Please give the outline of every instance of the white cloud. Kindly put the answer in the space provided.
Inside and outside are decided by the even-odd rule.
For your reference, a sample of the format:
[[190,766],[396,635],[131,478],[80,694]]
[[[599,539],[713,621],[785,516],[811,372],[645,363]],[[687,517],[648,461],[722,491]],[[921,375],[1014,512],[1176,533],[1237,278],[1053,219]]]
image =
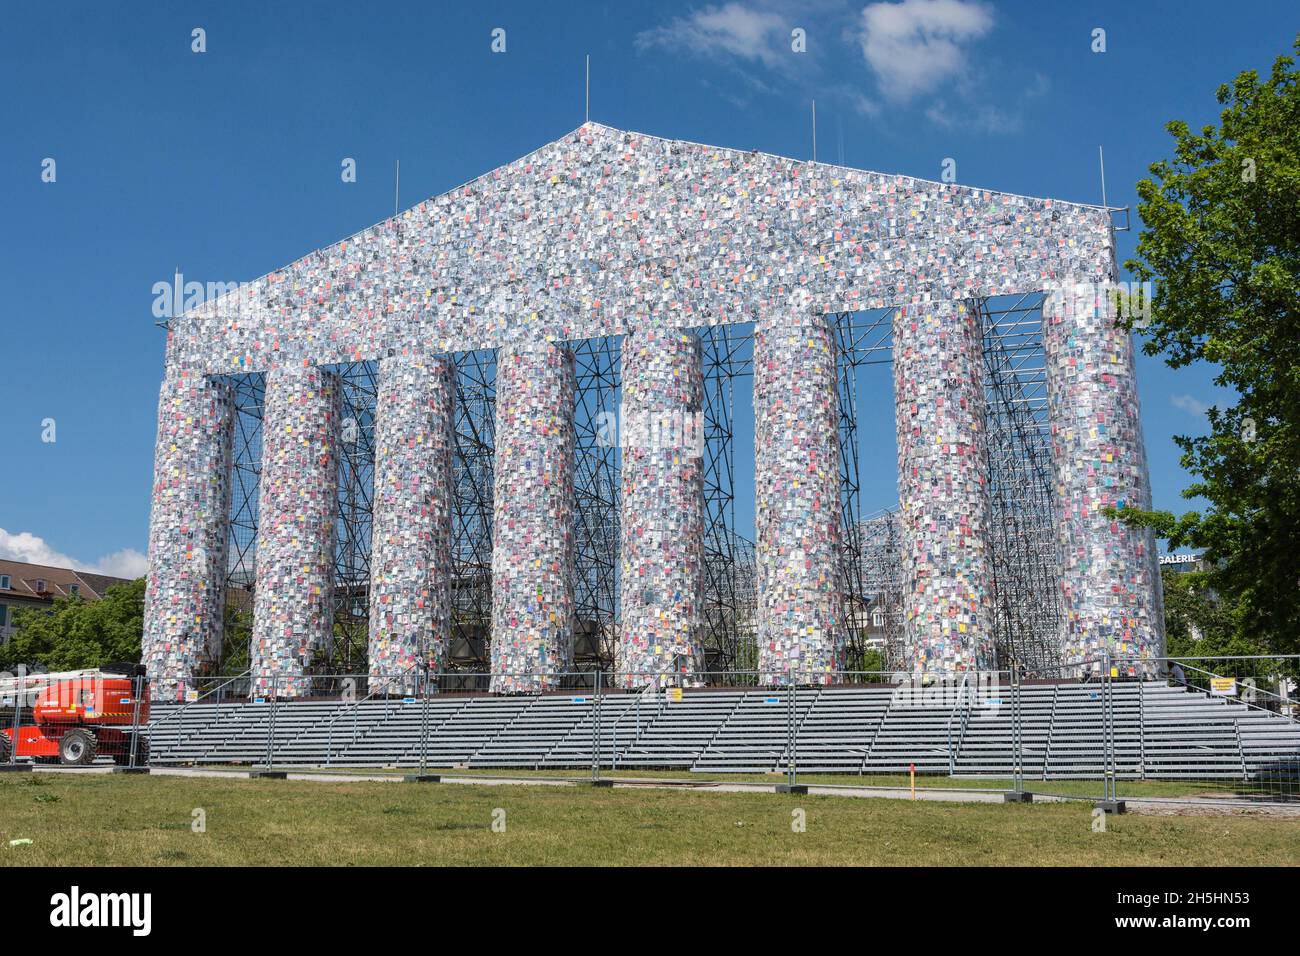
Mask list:
[[881,93],[892,102],[903,102],[937,89],[951,78],[962,78],[967,70],[966,45],[992,30],[994,19],[991,9],[980,3],[963,0],[903,0],[899,2],[876,2],[862,9],[859,42],[866,62],[876,77]]
[[1197,417],[1204,417],[1208,411],[1209,406],[1188,394],[1175,394],[1170,396],[1171,405]]
[[27,532],[11,533],[0,527],[0,558],[36,564],[55,566],[125,578],[135,578],[145,575],[147,568],[147,557],[134,549],[123,549],[104,556],[92,563],[84,562],[57,551],[42,538]]
[[882,111],[881,105],[878,101],[868,97],[857,90],[851,90],[845,93],[845,97],[856,111],[866,116],[873,118],[880,116]]
[[930,105],[925,112],[926,117],[937,126],[949,130],[972,129],[982,132],[997,134],[1018,132],[1022,127],[1025,111],[1032,102],[1045,96],[1050,88],[1050,82],[1041,74],[1036,74],[1032,83],[1024,88],[1009,107],[985,101],[968,90],[958,99],[955,110],[947,99],[940,99]]
[[731,1],[721,6],[707,6],[686,16],[675,18],[666,25],[640,33],[636,38],[637,47],[643,49],[655,46],[688,51],[702,56],[721,56],[759,63],[770,68],[789,69],[795,64],[790,45],[790,34],[795,25],[774,11]]
[[[781,0],[728,0],[675,16],[665,24],[636,35],[638,50],[656,49],[723,62],[744,82],[744,90],[728,90],[700,81],[739,109],[749,107],[749,94],[811,96],[876,120],[894,111],[914,112],[939,128],[1003,135],[1021,130],[1027,106],[1048,92],[1047,77],[1035,73],[1018,90],[990,86],[989,73],[1003,74],[997,63],[972,60],[971,48],[994,30],[996,17],[992,5],[981,0],[878,0],[863,6],[850,0],[807,0],[797,5]],[[791,53],[791,30],[800,26],[824,57],[832,52],[827,37],[860,49],[871,80],[863,90],[852,83],[827,84],[824,62],[819,61],[812,47],[804,56]]]
[[86,570],[90,570],[107,575],[132,579],[145,576],[147,572],[148,562],[146,555],[134,549],[126,548],[100,558],[96,565]]

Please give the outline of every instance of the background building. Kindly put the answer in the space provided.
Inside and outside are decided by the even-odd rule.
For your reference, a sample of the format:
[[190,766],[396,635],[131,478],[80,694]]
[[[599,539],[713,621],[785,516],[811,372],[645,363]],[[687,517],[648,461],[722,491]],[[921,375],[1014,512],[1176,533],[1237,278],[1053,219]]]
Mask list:
[[89,601],[100,600],[108,588],[116,584],[126,583],[127,579],[57,567],[0,559],[0,643],[7,641],[13,631],[13,618],[17,609],[31,607],[49,609],[57,597],[77,597]]

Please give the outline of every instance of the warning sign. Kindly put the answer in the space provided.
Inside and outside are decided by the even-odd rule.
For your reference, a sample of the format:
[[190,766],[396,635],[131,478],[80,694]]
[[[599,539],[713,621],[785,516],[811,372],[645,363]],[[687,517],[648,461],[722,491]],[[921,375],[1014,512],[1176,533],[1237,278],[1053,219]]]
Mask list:
[[1220,696],[1237,696],[1237,683],[1235,677],[1212,677],[1210,681],[1211,687],[1211,693]]

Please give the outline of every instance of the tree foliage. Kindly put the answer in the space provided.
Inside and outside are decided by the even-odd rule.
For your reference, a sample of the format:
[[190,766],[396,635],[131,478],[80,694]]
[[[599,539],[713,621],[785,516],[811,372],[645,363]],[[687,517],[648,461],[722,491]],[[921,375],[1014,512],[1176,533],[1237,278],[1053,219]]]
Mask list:
[[1238,620],[1241,611],[1238,606],[1223,599],[1213,591],[1208,582],[1209,575],[1204,571],[1182,572],[1167,571],[1162,575],[1164,588],[1167,653],[1173,657],[1205,657],[1258,654],[1260,649],[1242,636]]
[[1176,369],[1204,361],[1216,368],[1215,382],[1236,392],[1237,404],[1208,412],[1209,433],[1200,437],[1176,436],[1184,466],[1196,479],[1183,492],[1185,498],[1204,497],[1210,504],[1204,513],[1122,511],[1127,522],[1151,526],[1173,546],[1202,547],[1209,570],[1205,584],[1235,607],[1233,627],[1250,640],[1280,653],[1300,648],[1300,388],[1300,80],[1291,57],[1279,56],[1267,80],[1248,70],[1219,89],[1220,123],[1193,132],[1184,121],[1166,124],[1174,140],[1174,157],[1151,165],[1152,177],[1137,184],[1143,228],[1134,258],[1125,264],[1139,280],[1153,282],[1154,296],[1145,351]]
[[220,659],[203,662],[197,672],[202,676],[220,675],[225,676],[236,675],[248,670],[251,664],[251,648],[253,624],[253,613],[251,595],[248,600],[237,601],[232,598],[233,589],[228,592],[223,612],[223,635]]
[[40,665],[51,672],[99,667],[108,664],[140,661],[141,655],[145,578],[109,587],[100,601],[86,601],[79,597],[56,597],[51,609],[21,608],[15,612],[15,631],[8,642],[0,647],[0,669],[12,671],[20,664],[33,668]]

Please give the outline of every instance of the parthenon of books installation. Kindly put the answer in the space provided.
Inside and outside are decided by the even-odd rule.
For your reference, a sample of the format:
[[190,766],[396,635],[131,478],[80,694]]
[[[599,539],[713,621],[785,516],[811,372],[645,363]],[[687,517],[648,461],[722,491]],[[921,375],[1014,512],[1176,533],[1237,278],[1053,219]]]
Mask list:
[[[1108,505],[1150,502],[1129,335],[1118,329],[1104,287],[1115,267],[1106,209],[656,138],[589,123],[534,153],[188,311],[170,323],[160,405],[151,523],[144,659],[159,697],[176,696],[221,635],[231,480],[231,376],[266,373],[252,668],[255,688],[294,697],[332,626],[328,609],[339,420],[336,365],[379,362],[369,661],[374,675],[410,686],[395,669],[441,665],[448,636],[449,353],[497,349],[491,658],[494,691],[533,691],[553,686],[573,653],[573,342],[623,335],[623,416],[690,416],[698,400],[700,352],[692,329],[753,322],[758,665],[766,683],[831,683],[842,664],[845,635],[837,569],[840,528],[835,361],[828,314],[892,307],[897,415],[904,642],[909,666],[937,673],[989,666],[991,585],[978,304],[987,297],[1069,286],[1045,301],[1043,323],[1059,519],[1064,660],[1076,663],[1109,651],[1158,656],[1164,641],[1152,538],[1106,518]],[[699,668],[700,452],[685,443],[670,449],[637,447],[623,459],[618,669],[630,674]]]

